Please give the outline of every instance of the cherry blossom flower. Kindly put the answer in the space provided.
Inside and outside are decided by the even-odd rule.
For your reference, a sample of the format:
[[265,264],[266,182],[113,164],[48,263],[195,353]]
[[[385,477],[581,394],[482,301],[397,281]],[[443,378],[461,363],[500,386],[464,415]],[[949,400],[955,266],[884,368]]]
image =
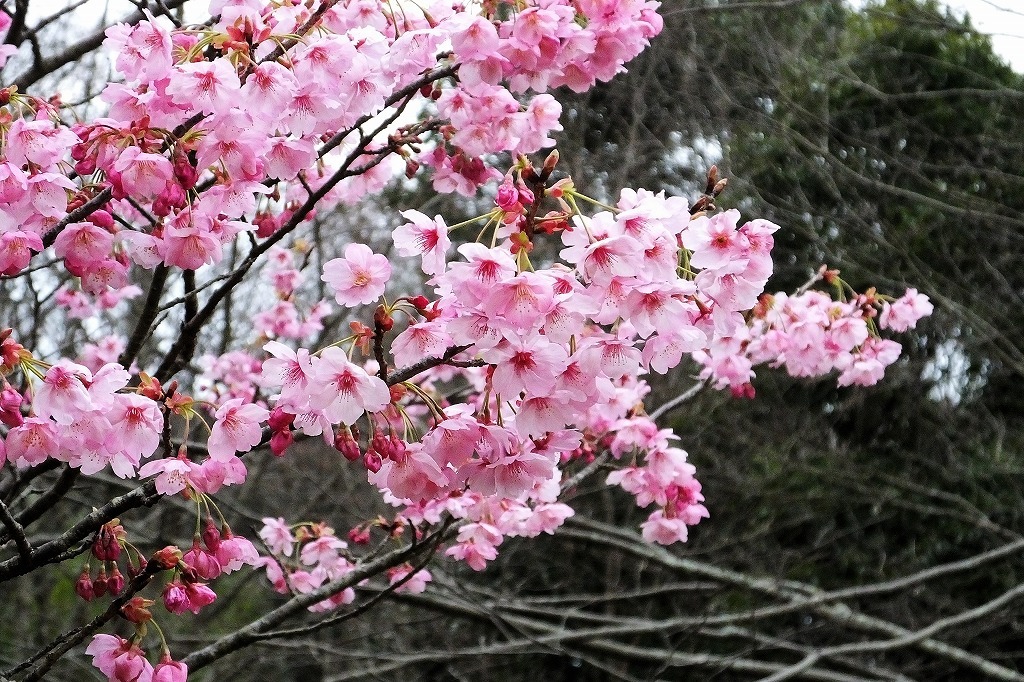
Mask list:
[[216,419],[207,444],[210,456],[215,459],[225,459],[237,452],[244,452],[259,444],[262,438],[261,422],[265,422],[269,416],[269,411],[254,404],[243,404],[241,397],[226,402],[216,411]]
[[334,291],[337,302],[347,307],[370,304],[380,298],[391,275],[391,266],[386,257],[372,252],[369,247],[362,244],[351,244],[346,247],[344,258],[336,258],[325,263],[322,278]]

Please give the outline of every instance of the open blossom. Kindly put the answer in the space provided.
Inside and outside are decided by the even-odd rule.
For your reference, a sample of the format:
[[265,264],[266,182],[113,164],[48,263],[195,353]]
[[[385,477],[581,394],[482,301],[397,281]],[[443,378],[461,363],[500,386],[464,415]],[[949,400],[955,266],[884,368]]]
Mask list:
[[431,219],[419,211],[407,210],[401,213],[409,222],[395,229],[393,233],[394,243],[400,255],[407,256],[422,255],[422,271],[429,275],[436,275],[444,272],[446,253],[451,244],[448,234],[448,228],[440,216]]
[[275,554],[286,556],[291,556],[295,542],[295,538],[289,526],[282,517],[276,518],[266,517],[262,519],[264,526],[259,532],[259,536],[266,544],[269,550]]
[[900,332],[913,328],[921,318],[932,314],[934,307],[927,296],[919,293],[915,288],[909,288],[904,296],[890,303],[885,303],[879,318],[879,326],[884,329],[889,329]]
[[93,665],[108,677],[109,682],[152,682],[153,668],[147,659],[144,652],[135,644],[120,637],[102,634],[96,634],[85,652],[93,657]]
[[143,396],[127,395],[116,395],[114,406],[107,415],[111,426],[117,434],[118,447],[129,455],[147,457],[153,454],[158,445],[164,421],[158,405],[152,400]]
[[211,457],[215,459],[229,457],[240,451],[244,452],[259,444],[262,438],[262,430],[260,424],[269,418],[269,410],[252,404],[243,404],[241,397],[226,401],[216,413],[216,419],[208,441],[208,450]]
[[186,489],[189,483],[191,475],[199,467],[184,457],[174,457],[155,460],[143,465],[138,472],[141,478],[157,475],[155,483],[157,491],[164,495],[174,495]]
[[390,392],[386,384],[378,377],[369,375],[365,370],[351,362],[342,350],[336,347],[330,347],[323,352],[314,370],[317,391],[311,396],[310,405],[317,409],[322,409],[326,417],[333,423],[353,424],[365,412],[375,413],[383,409],[391,402]]
[[322,278],[334,291],[339,304],[349,307],[368,304],[377,300],[384,292],[385,286],[391,274],[391,266],[386,257],[372,252],[365,244],[351,244],[346,247],[344,258],[332,259],[325,264]]
[[36,414],[42,417],[51,417],[61,424],[70,424],[78,414],[92,409],[92,401],[85,385],[92,382],[92,373],[85,367],[63,359],[52,366],[45,375],[33,398],[33,407]]

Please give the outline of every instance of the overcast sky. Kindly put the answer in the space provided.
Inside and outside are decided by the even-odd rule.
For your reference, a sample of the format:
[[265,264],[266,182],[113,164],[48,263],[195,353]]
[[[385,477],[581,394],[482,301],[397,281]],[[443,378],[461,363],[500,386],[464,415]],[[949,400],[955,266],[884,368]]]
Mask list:
[[968,13],[975,28],[991,36],[995,50],[1007,60],[1019,72],[1024,72],[1024,0],[942,0],[960,16]]

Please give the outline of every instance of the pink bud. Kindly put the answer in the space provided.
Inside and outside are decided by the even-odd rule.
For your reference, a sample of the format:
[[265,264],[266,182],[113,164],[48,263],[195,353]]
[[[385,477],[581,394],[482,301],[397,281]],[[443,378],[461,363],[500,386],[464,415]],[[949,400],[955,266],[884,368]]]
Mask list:
[[77,595],[89,603],[95,596],[93,591],[92,580],[87,566],[83,568],[80,576],[76,582],[74,588]]
[[348,536],[349,540],[355,544],[364,545],[369,543],[370,539],[370,533],[369,528],[361,529],[357,527],[349,529]]
[[115,563],[111,574],[106,581],[106,586],[107,590],[112,596],[116,596],[120,594],[124,587],[125,579]]
[[295,415],[287,412],[282,407],[275,407],[269,414],[268,424],[272,431],[279,431],[287,428],[293,423]]
[[105,569],[102,566],[97,576],[92,582],[92,591],[94,598],[99,598],[105,595],[107,590]]
[[212,519],[208,518],[203,528],[202,537],[204,543],[211,553],[217,553],[221,543],[221,536],[220,532],[214,523]]
[[271,451],[275,456],[280,457],[284,455],[286,451],[294,442],[294,437],[293,432],[287,428],[283,430],[274,432],[271,438],[270,443]]
[[156,552],[152,557],[151,560],[156,562],[159,567],[164,570],[174,568],[182,559],[182,551],[176,546],[168,546]]
[[176,614],[181,614],[190,608],[189,600],[183,584],[176,581],[167,584],[163,592],[162,597],[165,608],[170,612]]
[[357,461],[362,455],[358,443],[348,430],[343,430],[335,437],[334,446],[348,461]]
[[216,600],[216,593],[204,583],[191,583],[185,585],[185,589],[190,606],[192,612],[197,614],[202,608],[211,604]]
[[114,221],[112,216],[107,210],[100,209],[93,212],[89,217],[89,221],[97,226],[108,230],[114,227]]
[[364,464],[369,471],[376,474],[380,469],[382,465],[382,460],[379,454],[369,450],[364,457]]

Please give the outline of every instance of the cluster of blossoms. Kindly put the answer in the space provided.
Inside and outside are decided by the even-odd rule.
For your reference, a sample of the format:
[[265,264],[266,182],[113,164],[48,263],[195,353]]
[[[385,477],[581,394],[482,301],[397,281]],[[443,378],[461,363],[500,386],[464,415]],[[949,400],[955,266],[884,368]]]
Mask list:
[[[883,339],[872,333],[873,328],[901,332],[914,328],[920,319],[931,314],[933,306],[926,296],[911,288],[901,297],[894,300],[872,292],[854,295],[849,301],[835,301],[824,293],[811,290],[792,296],[782,293],[764,297],[754,311],[749,325],[742,326],[736,334],[719,340],[705,351],[694,355],[704,367],[700,377],[712,380],[718,388],[728,387],[737,395],[752,395],[753,366],[764,363],[783,368],[793,377],[816,377],[839,371],[838,385],[873,385],[882,379],[886,367],[894,363],[901,353],[901,344],[890,339]],[[822,275],[842,288],[836,272],[824,271]]]
[[[317,589],[326,583],[344,578],[356,567],[347,552],[348,544],[336,536],[333,529],[324,524],[301,523],[290,527],[282,518],[264,518],[260,536],[273,555],[261,558],[260,565],[265,566],[268,578],[275,590],[283,594],[305,594]],[[389,579],[397,591],[422,592],[432,577],[428,570],[415,571],[412,566],[405,564],[390,568]],[[314,612],[327,611],[352,602],[355,598],[354,588],[346,587],[323,601],[310,606],[309,610]],[[356,542],[364,542],[369,536],[350,535]]]
[[[93,664],[113,682],[186,682],[188,667],[182,662],[173,660],[151,610],[156,601],[132,595],[160,573],[171,570],[171,577],[164,585],[161,602],[168,613],[177,615],[187,611],[196,613],[216,600],[216,594],[206,582],[239,569],[244,565],[257,566],[260,558],[249,540],[233,535],[226,523],[220,531],[209,517],[201,535],[197,535],[190,550],[184,553],[176,546],[165,547],[147,559],[128,541],[125,529],[115,520],[101,526],[91,546],[91,557],[101,562],[99,573],[93,579],[89,563],[84,567],[75,587],[76,594],[88,601],[108,595],[115,598],[125,589],[125,580],[118,568],[118,559],[127,555],[127,572],[132,584],[132,592],[119,610],[120,615],[135,626],[136,632],[130,639],[103,634],[95,635],[85,652],[93,657]],[[162,646],[161,659],[154,668],[139,645],[152,625],[160,635]],[[137,557],[133,561],[129,553],[133,551]]]
[[[257,344],[200,359],[192,398],[171,378],[193,358],[176,340],[154,379],[131,368],[141,338],[106,337],[83,347],[80,360],[42,361],[7,333],[0,335],[0,460],[25,469],[54,459],[89,475],[109,467],[118,477],[154,478],[153,489],[213,507],[210,495],[247,477],[242,455],[263,444],[282,457],[299,435],[323,438],[363,472],[397,514],[352,530],[350,541],[363,543],[372,529],[456,524],[443,552],[481,571],[506,538],[552,533],[574,513],[559,497],[573,482],[572,471],[600,457],[616,470],[606,479],[654,510],[641,528],[646,540],[666,544],[687,539],[687,529],[708,515],[692,464],[645,412],[646,372],[665,373],[692,356],[716,384],[746,392],[756,363],[783,365],[800,377],[840,371],[840,383],[871,383],[900,352],[897,343],[879,338],[878,329],[905,330],[931,311],[926,298],[912,291],[898,301],[872,294],[837,302],[818,292],[764,299],[776,224],[711,210],[724,184],[711,174],[706,194],[696,203],[643,190],[623,190],[612,207],[585,196],[566,178],[556,180],[557,152],[536,169],[525,156],[553,143],[561,108],[546,90],[563,85],[580,91],[614,75],[662,29],[656,3],[642,0],[498,0],[471,11],[454,2],[211,0],[211,23],[173,30],[160,18],[109,28],[106,41],[124,81],[105,87],[106,117],[68,126],[58,102],[0,89],[0,277],[24,276],[37,254],[49,248],[71,279],[54,297],[70,317],[84,318],[142,293],[130,283],[137,270],[154,270],[146,305],[154,330],[159,306],[186,310],[180,334],[193,340],[259,256],[269,256],[263,274],[276,296],[252,317]],[[258,560],[252,544],[208,520],[186,553],[173,546],[127,566],[128,585],[117,564],[125,530],[111,521],[92,544],[100,572],[87,565],[76,588],[85,600],[137,591],[136,580],[171,570],[161,601],[169,613],[198,612],[217,597],[207,581],[246,565],[262,564],[280,592],[307,593],[350,576],[357,560],[327,525],[265,519],[261,536],[274,555]],[[410,209],[392,236],[396,253],[418,260],[430,287],[425,294],[407,295],[387,258],[363,244],[349,244],[317,274],[342,308],[375,307],[372,325],[353,320],[350,335],[319,349],[302,345],[324,327],[330,304],[306,298],[304,241],[278,246],[314,217],[340,202],[355,202],[422,164],[432,167],[435,189],[473,195],[487,182],[497,185],[493,210],[458,226]],[[154,602],[133,595],[120,613],[138,628],[130,640],[98,634],[87,651],[110,681],[182,682],[188,671],[166,653],[154,668],[140,647]],[[389,579],[396,589],[425,590],[431,574],[408,564],[390,567]],[[484,159],[508,151],[520,160],[503,176]],[[322,611],[354,600],[350,586],[312,607]],[[186,291],[170,302],[162,288],[174,269]],[[212,418],[204,447],[189,446],[199,421]],[[396,123],[418,105],[422,111],[413,123]],[[197,274],[230,264],[200,285]]]

